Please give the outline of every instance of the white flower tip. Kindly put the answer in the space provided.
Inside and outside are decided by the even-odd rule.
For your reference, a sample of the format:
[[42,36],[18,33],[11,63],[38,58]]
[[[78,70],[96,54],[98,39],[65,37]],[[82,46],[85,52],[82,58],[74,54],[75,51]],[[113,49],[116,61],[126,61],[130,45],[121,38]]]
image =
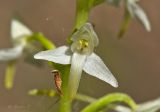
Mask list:
[[11,24],[11,35],[13,39],[15,39],[22,36],[27,35],[32,35],[32,31],[26,26],[22,23],[16,19],[12,19]]
[[35,59],[41,59],[41,52],[40,52],[36,54],[34,56]]
[[118,82],[114,76],[113,75],[112,73],[111,79],[107,80],[106,78],[102,79],[104,81],[108,83],[112,86],[116,88],[119,86],[118,83]]
[[117,81],[115,80],[114,82],[110,83],[113,87],[117,88],[119,86]]
[[146,25],[146,30],[149,32],[151,32],[152,29],[150,23],[148,23],[147,27]]
[[90,75],[91,75],[97,78],[102,80],[103,81],[108,83],[114,87],[118,87],[118,83],[116,79],[107,67],[103,62],[99,56],[94,53],[93,53],[89,56],[88,56],[85,64],[83,70],[84,68],[84,71]]
[[112,86],[116,88],[119,86],[118,83],[118,82],[114,76],[112,75],[114,74],[110,74],[111,78],[110,76],[110,79],[104,78],[100,80],[102,80],[108,83]]

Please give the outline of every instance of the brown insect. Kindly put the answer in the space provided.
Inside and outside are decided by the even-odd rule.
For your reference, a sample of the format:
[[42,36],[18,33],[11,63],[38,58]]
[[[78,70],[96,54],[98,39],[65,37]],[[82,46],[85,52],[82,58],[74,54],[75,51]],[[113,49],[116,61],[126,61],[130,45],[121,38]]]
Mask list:
[[61,73],[57,70],[53,70],[52,72],[54,75],[54,82],[57,90],[60,95],[63,95],[62,92],[61,88],[62,82],[60,74]]

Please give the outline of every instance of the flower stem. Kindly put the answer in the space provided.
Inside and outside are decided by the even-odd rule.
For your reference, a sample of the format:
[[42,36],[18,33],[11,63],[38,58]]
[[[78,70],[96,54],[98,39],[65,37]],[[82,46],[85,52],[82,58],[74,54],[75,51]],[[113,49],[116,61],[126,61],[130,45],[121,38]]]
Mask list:
[[94,98],[83,94],[77,94],[75,97],[76,100],[79,100],[84,102],[91,103],[95,102],[97,99]]
[[36,40],[40,43],[41,43],[42,46],[46,49],[47,49],[47,50],[56,48],[56,47],[53,42],[52,42],[45,37],[42,33],[34,33],[36,34],[32,35],[30,39]]
[[121,38],[123,37],[127,30],[131,21],[131,16],[127,10],[128,9],[126,9],[123,22],[122,23],[122,24],[118,33],[118,37]]
[[59,69],[61,71],[62,77],[62,88],[63,96],[62,96],[60,101],[59,112],[71,112],[71,100],[69,100],[68,93],[68,80],[70,68],[69,64],[68,66],[56,65],[55,67]]
[[13,87],[14,77],[16,69],[15,62],[16,61],[10,61],[7,66],[5,77],[5,86],[7,89],[11,89]]

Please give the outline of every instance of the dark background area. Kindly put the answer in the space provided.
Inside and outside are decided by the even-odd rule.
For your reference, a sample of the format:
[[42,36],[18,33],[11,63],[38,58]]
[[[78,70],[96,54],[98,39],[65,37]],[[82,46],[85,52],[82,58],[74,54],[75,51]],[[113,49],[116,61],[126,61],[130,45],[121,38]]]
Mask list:
[[[152,32],[146,32],[142,26],[135,20],[132,21],[131,25],[124,38],[120,39],[117,38],[117,33],[121,24],[124,12],[123,7],[116,8],[107,4],[103,4],[97,7],[91,12],[90,17],[90,21],[95,25],[95,29],[98,35],[100,40],[100,45],[94,50],[101,57],[117,79],[119,83],[119,88],[114,88],[104,82],[86,74],[82,74],[82,78],[80,83],[79,92],[98,98],[106,94],[113,92],[123,92],[128,94],[134,98],[136,102],[141,102],[149,100],[156,98],[160,96],[160,28],[160,11],[159,13],[160,5],[160,1],[156,0],[141,0],[140,4],[146,12],[150,20],[152,27]],[[41,32],[50,39],[55,42],[58,47],[66,43],[65,40],[72,30],[74,22],[75,12],[75,0],[10,0],[0,0],[0,49],[11,47],[12,45],[10,35],[10,22],[13,15],[17,15],[21,17],[24,23],[29,27],[35,32]],[[48,112],[50,105],[53,105],[56,99],[51,99],[44,97],[31,97],[27,95],[28,90],[35,88],[44,89],[49,89],[54,88],[53,81],[53,77],[50,72],[53,69],[46,66],[41,69],[31,65],[24,63],[21,59],[17,65],[17,72],[16,74],[14,88],[8,91],[4,87],[4,82],[3,82],[6,64],[6,63],[0,61],[0,112]],[[79,110],[84,104],[79,102],[75,102],[74,107],[75,111]],[[55,104],[52,109],[56,112],[57,104]]]

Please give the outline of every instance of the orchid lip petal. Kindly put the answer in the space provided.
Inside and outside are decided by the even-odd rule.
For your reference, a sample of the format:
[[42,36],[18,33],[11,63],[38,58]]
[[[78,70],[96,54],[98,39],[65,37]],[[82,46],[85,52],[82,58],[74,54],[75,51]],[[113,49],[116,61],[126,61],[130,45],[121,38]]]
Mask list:
[[36,59],[40,59],[50,61],[61,64],[70,64],[71,62],[70,63],[71,59],[71,52],[68,46],[63,46],[59,47],[53,50],[42,51],[34,55],[35,60]]
[[88,56],[85,64],[83,70],[90,75],[91,75],[100,79],[108,83],[114,87],[118,87],[118,83],[114,76],[112,74],[100,58],[99,56],[98,56],[94,53],[93,53],[89,56]]
[[28,35],[32,35],[32,31],[26,26],[19,21],[15,19],[13,19],[11,23],[11,37],[14,39],[16,39],[20,37]]
[[18,58],[22,55],[23,50],[23,46],[19,45],[21,46],[14,46],[16,47],[6,49],[0,50],[0,61],[7,61],[14,60]]
[[81,76],[84,64],[87,56],[85,55],[80,54],[76,52],[74,53],[73,53],[71,62],[71,66],[69,78],[69,82],[68,86],[69,90],[69,96],[72,100],[74,98],[77,92]]

